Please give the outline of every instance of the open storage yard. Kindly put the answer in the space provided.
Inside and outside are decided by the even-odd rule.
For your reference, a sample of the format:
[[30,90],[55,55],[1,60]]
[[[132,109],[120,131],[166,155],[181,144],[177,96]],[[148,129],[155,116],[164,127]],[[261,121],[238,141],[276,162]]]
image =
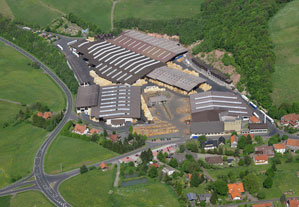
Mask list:
[[115,175],[115,171],[109,170],[104,172],[97,170],[93,170],[87,173],[77,176],[63,183],[60,187],[60,192],[69,203],[73,206],[83,206],[87,207],[92,206],[103,206],[108,207],[112,206],[123,207],[151,207],[155,206],[168,207],[178,207],[179,205],[174,191],[168,186],[154,181],[150,181],[146,184],[141,184],[125,187],[121,187],[117,189],[113,188],[113,184]]
[[274,102],[277,106],[285,102],[290,104],[293,102],[299,102],[299,84],[298,80],[299,68],[299,26],[299,12],[298,14],[299,6],[299,0],[294,1],[289,3],[283,8],[270,20],[269,25],[272,40],[275,46],[274,51],[276,56],[275,71],[273,75],[273,91],[272,98]]

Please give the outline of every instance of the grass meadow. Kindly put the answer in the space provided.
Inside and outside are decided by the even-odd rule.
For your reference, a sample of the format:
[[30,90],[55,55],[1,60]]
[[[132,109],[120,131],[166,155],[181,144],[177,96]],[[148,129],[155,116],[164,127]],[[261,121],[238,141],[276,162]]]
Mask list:
[[88,165],[91,164],[117,156],[117,153],[111,151],[103,147],[98,144],[93,142],[89,142],[78,139],[68,137],[64,136],[58,136],[53,142],[47,152],[45,160],[45,172],[52,174],[56,174],[61,172],[61,166],[63,171],[67,171],[81,166],[84,164]]
[[284,102],[290,103],[295,102],[299,102],[299,59],[299,0],[295,0],[287,4],[284,8],[283,8],[270,20],[269,25],[272,40],[275,46],[274,50],[276,57],[275,71],[273,75],[273,85],[274,85],[272,97],[273,100],[276,105],[279,105]]
[[200,5],[203,0],[162,0],[164,1],[158,0],[122,0],[116,4],[115,13],[115,19],[116,21],[130,17],[133,17],[143,19],[169,19],[177,17],[192,17],[200,12]]
[[36,102],[40,102],[46,104],[51,110],[55,111],[59,111],[63,109],[65,105],[65,100],[64,95],[60,88],[40,69],[35,69],[28,65],[30,62],[30,60],[13,49],[0,42],[0,98],[14,101],[19,102],[23,104],[31,104]]
[[11,198],[10,203],[10,207],[54,207],[54,205],[41,193],[37,191],[29,191],[27,192],[19,193],[15,196]]
[[101,206],[110,207],[114,206],[121,207],[151,207],[155,206],[164,207],[178,207],[179,205],[174,191],[168,186],[151,180],[146,184],[141,184],[133,186],[113,188],[113,184],[115,175],[115,169],[109,170],[105,172],[98,170],[93,170],[85,174],[79,175],[68,180],[61,184],[60,191],[63,197],[73,206],[83,206],[87,207],[92,206]]

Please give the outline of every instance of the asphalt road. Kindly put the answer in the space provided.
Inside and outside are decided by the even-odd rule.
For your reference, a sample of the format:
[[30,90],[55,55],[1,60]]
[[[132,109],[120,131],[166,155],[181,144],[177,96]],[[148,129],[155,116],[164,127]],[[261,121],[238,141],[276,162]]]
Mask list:
[[19,52],[33,61],[39,63],[41,68],[56,82],[66,95],[67,99],[67,106],[65,114],[63,120],[59,124],[50,134],[46,140],[41,146],[36,155],[34,161],[33,175],[36,181],[36,184],[39,189],[51,202],[57,206],[65,207],[70,206],[63,198],[62,196],[51,187],[46,177],[44,170],[44,158],[47,150],[51,143],[62,128],[66,123],[71,115],[73,104],[72,95],[68,88],[50,69],[37,59],[27,52],[22,49],[16,45],[0,37],[0,41],[11,47],[15,49]]

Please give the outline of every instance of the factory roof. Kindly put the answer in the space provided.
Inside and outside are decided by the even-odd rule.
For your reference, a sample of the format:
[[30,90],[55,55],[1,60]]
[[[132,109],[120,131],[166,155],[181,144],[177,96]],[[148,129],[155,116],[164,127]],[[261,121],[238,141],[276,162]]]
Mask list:
[[140,103],[141,88],[136,86],[124,85],[115,85],[113,86],[109,86],[101,87],[99,94],[98,105],[92,108],[91,115],[93,117],[105,119],[122,118],[140,118]]
[[224,130],[224,123],[220,121],[211,121],[209,122],[191,122],[190,124],[190,128],[191,134],[198,134],[215,133],[222,133]]
[[117,37],[108,41],[114,44],[123,47],[135,52],[146,56],[164,63],[172,59],[176,56],[187,52],[187,49],[183,47],[177,42],[161,38],[157,38],[138,31],[133,30],[129,30],[122,33]]
[[150,78],[176,87],[182,89],[186,91],[190,91],[194,88],[200,84],[205,82],[206,80],[202,78],[192,75],[176,69],[172,69],[166,66],[161,66],[163,67],[157,68],[148,74],[146,76]]
[[203,92],[190,95],[190,100],[191,112],[192,114],[197,112],[208,111],[213,110],[222,111],[222,113],[227,112],[227,116],[248,116],[252,113],[250,109],[242,99],[238,96],[230,92],[208,91],[210,92]]
[[97,105],[98,103],[98,99],[99,87],[96,85],[92,85],[88,86],[80,86],[78,89],[77,95],[76,98],[76,106],[77,108],[86,107],[92,107]]

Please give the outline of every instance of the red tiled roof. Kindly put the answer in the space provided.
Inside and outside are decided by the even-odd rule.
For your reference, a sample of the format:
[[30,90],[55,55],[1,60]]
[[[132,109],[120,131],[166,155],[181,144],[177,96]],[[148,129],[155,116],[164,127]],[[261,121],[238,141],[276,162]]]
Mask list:
[[289,207],[299,207],[299,200],[295,198],[291,198],[287,201],[289,202]]
[[100,166],[101,169],[107,168],[107,164],[103,162],[102,162]]
[[101,132],[101,131],[102,130],[93,128],[90,130],[90,134],[95,134],[96,133],[97,134]]
[[189,173],[188,176],[189,180],[191,180],[192,176],[193,175]]
[[260,120],[255,116],[251,116],[250,119],[251,122],[254,123],[260,123]]
[[279,149],[285,149],[285,144],[283,143],[279,143],[277,144],[273,144],[274,149],[278,150]]
[[228,184],[227,187],[228,185],[228,190],[229,194],[231,194],[232,199],[237,198],[235,197],[240,197],[241,199],[241,193],[245,192],[244,191],[243,183],[236,183],[232,184]]
[[38,112],[37,115],[39,117],[43,117],[43,113],[42,112]]
[[252,205],[252,207],[272,207],[273,206],[272,203],[264,203],[260,204]]
[[235,143],[235,135],[232,135],[230,139],[231,145],[234,141]]
[[156,163],[154,163],[151,165],[157,168],[160,166]]
[[112,141],[115,142],[117,141],[119,136],[117,135],[119,134],[110,134],[109,136]]
[[288,114],[283,116],[282,119],[283,120],[286,122],[292,121],[295,122],[298,120],[299,120],[299,114],[291,113],[293,114]]
[[287,145],[292,146],[294,146],[299,147],[299,139],[288,139],[287,141]]
[[44,112],[44,116],[43,114],[44,119],[52,118],[52,112]]
[[263,155],[255,155],[254,158],[256,161],[268,161],[268,156],[265,154],[261,154]]
[[80,133],[84,133],[85,129],[86,131],[87,126],[86,125],[76,124],[74,130],[75,131]]

